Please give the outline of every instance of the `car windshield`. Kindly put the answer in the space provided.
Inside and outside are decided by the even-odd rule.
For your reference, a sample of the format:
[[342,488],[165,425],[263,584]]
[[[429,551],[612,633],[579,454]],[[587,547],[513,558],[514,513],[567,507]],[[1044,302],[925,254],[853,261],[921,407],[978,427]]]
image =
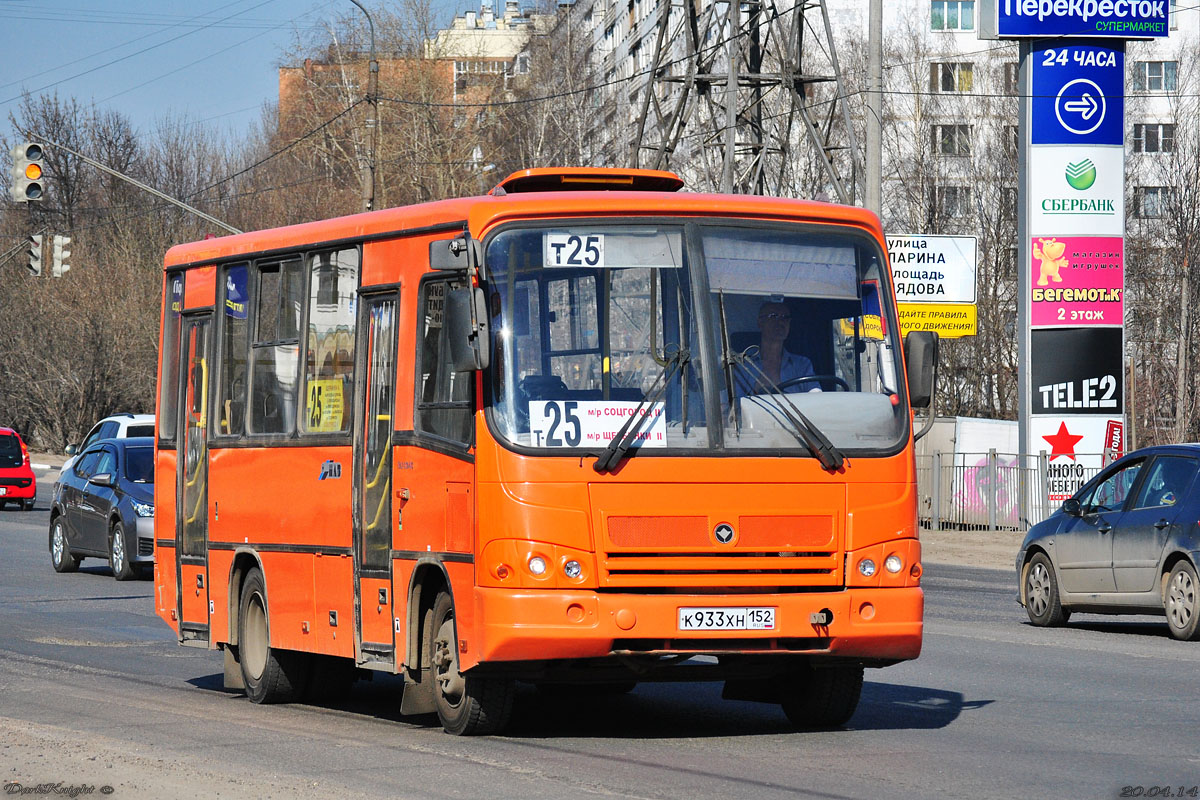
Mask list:
[[136,483],[154,483],[154,473],[153,447],[137,447],[135,448],[127,448],[125,452],[125,474],[126,478]]
[[0,468],[10,468],[22,466],[23,461],[23,456],[21,446],[17,436],[10,434],[0,434]]
[[644,421],[628,436],[637,448],[757,449],[811,452],[815,428],[838,449],[863,451],[895,448],[906,430],[906,410],[900,394],[898,338],[881,252],[871,240],[846,228],[728,222],[716,224],[620,224],[580,223],[503,230],[486,247],[492,338],[489,416],[498,433],[517,446],[600,451],[633,415]]
[[139,425],[131,425],[126,430],[126,436],[130,438],[154,436],[154,424],[141,424]]

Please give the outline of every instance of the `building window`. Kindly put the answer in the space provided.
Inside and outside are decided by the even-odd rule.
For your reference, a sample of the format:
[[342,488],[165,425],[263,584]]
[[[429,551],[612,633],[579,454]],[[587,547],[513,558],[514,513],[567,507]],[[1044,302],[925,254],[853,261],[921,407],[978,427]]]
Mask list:
[[1169,5],[1169,25],[1171,30],[1176,30],[1179,28],[1178,17],[1177,0],[1170,0]]
[[970,187],[962,186],[951,186],[939,185],[934,188],[934,210],[937,217],[942,219],[967,217],[970,213]]
[[938,93],[951,93],[970,92],[973,88],[973,65],[969,63],[938,62],[930,64],[930,91]]
[[1007,221],[1016,220],[1018,215],[1018,205],[1019,201],[1018,190],[1016,187],[1007,187],[1001,187],[1001,218]]
[[1177,61],[1146,61],[1137,63],[1135,74],[1135,90],[1150,92],[1171,92],[1176,91],[1177,81]]
[[971,31],[975,29],[974,19],[975,5],[974,0],[932,0],[930,16],[932,31]]
[[952,125],[938,125],[932,126],[932,139],[934,152],[939,155],[952,156],[965,156],[970,155],[970,126],[963,124],[954,124]]
[[1170,153],[1175,151],[1175,124],[1134,124],[1133,149],[1135,153]]
[[1166,216],[1168,204],[1171,198],[1171,187],[1135,187],[1134,193],[1135,205],[1135,213],[1137,217],[1145,219],[1157,219]]
[[1004,155],[1009,158],[1014,159],[1019,158],[1020,148],[1020,141],[1019,126],[1015,125],[1004,125],[1002,131],[1002,147]]
[[1004,65],[1004,90],[1006,95],[1018,95],[1020,86],[1019,73],[1019,62],[1006,62]]

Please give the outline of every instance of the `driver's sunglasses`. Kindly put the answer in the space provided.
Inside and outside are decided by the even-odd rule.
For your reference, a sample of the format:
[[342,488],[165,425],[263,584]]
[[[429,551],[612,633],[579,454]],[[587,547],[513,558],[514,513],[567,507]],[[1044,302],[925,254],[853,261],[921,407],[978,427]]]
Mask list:
[[775,312],[769,312],[759,316],[759,320],[775,320],[790,321],[791,317],[790,314]]

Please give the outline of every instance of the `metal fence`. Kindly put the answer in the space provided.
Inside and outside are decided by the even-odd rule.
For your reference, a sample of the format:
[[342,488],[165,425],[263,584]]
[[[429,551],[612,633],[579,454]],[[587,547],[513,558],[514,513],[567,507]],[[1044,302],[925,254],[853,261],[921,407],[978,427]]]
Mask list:
[[920,501],[920,525],[934,530],[951,529],[1024,530],[1049,516],[1071,493],[1119,455],[1110,451],[1097,455],[1078,454],[1070,466],[1049,464],[1047,454],[1003,454],[992,450],[985,453],[963,453],[941,452],[917,456],[917,478]]

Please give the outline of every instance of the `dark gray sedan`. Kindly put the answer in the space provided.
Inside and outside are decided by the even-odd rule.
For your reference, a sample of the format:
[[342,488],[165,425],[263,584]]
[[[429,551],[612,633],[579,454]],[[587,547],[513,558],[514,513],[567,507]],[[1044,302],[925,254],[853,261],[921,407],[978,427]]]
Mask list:
[[51,509],[49,543],[52,564],[57,572],[74,572],[84,557],[106,557],[117,581],[148,575],[153,563],[154,483],[154,440],[150,437],[103,440],[89,445],[61,476],[56,484]]
[[1200,581],[1196,578],[1200,556],[1200,444],[1149,447],[1124,456],[1089,481],[1053,515],[1030,529],[1018,554],[1019,599],[1035,626],[1063,625],[1074,611],[1109,614],[1165,614],[1172,637],[1184,640],[1200,640]]

